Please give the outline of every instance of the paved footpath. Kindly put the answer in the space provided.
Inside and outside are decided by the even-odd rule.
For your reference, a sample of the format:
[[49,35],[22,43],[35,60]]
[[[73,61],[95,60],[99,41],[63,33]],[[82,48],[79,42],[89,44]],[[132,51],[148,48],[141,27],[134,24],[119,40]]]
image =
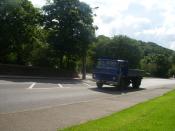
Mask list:
[[53,107],[42,109],[32,110],[20,112],[12,113],[1,113],[0,116],[0,130],[3,131],[56,131],[58,127],[59,128],[62,128],[76,124],[82,123],[87,121],[109,115],[109,114],[113,113],[134,105],[141,102],[148,100],[161,95],[171,90],[175,89],[175,84],[170,84],[168,85],[160,86],[156,88],[153,88],[131,92],[124,92],[119,95],[113,94],[109,95],[106,97],[101,98],[97,98],[92,100],[76,103],[69,104],[65,105],[61,105]]

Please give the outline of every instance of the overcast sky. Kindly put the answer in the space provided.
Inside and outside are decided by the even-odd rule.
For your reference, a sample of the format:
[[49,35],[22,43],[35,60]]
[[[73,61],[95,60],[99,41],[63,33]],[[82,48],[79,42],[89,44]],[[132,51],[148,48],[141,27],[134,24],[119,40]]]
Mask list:
[[[97,35],[105,35],[111,37],[119,34],[126,35],[132,38],[139,39],[137,40],[149,41],[154,42],[162,46],[175,50],[175,0],[79,0],[85,2],[91,6],[92,8],[96,7],[100,7],[97,9],[93,11],[98,15],[94,18],[94,24],[98,26],[99,29],[96,32]],[[34,6],[36,6],[40,7],[45,4],[45,0],[29,0],[33,2]]]

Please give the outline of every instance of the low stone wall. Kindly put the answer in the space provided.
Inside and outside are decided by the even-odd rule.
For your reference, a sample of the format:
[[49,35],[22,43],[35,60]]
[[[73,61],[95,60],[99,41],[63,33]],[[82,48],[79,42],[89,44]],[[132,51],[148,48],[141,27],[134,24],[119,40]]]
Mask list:
[[0,64],[0,75],[17,75],[32,76],[45,76],[66,77],[76,77],[79,75],[75,72],[63,70],[59,70],[47,68],[36,67],[28,66],[14,65],[4,64]]

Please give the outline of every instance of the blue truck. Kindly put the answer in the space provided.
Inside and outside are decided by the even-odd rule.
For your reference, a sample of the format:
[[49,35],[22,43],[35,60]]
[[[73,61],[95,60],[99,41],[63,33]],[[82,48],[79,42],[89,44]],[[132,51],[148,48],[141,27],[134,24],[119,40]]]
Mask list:
[[138,88],[140,87],[141,82],[144,72],[143,70],[135,69],[128,69],[128,61],[122,60],[112,59],[102,58],[97,60],[96,66],[93,72],[92,76],[96,81],[96,83],[98,88],[102,88],[104,84],[111,85],[122,88],[127,87],[131,84],[133,88],[137,89]]

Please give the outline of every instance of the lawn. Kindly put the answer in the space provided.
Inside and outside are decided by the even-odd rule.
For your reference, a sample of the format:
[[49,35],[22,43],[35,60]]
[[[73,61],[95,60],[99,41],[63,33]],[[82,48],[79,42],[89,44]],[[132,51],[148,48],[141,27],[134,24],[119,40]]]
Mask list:
[[112,131],[175,131],[175,90],[174,90],[162,96],[146,102],[139,104],[136,105],[132,107],[103,118],[87,122],[87,123],[82,124],[63,129],[61,131]]

